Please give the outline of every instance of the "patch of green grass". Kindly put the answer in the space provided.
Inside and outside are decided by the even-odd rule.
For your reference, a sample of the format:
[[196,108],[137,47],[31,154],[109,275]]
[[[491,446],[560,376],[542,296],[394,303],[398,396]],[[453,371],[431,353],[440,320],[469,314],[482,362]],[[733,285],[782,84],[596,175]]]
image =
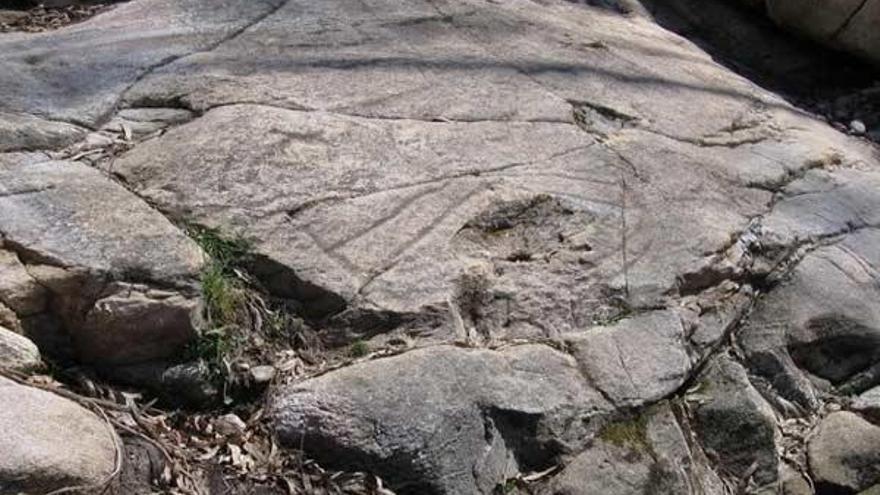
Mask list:
[[205,328],[201,330],[198,337],[190,349],[190,356],[204,361],[214,373],[223,374],[223,358],[234,351],[238,343],[241,327],[248,317],[246,288],[236,272],[236,268],[241,266],[250,258],[251,244],[243,238],[223,235],[219,230],[195,225],[186,225],[186,232],[205,252],[210,258],[201,274],[201,290],[204,303]]
[[218,374],[224,369],[223,362],[224,357],[235,347],[235,338],[229,327],[217,327],[202,331],[198,339],[192,345],[190,351],[192,357],[204,361],[212,372]]
[[201,283],[206,315],[209,326],[213,327],[234,324],[238,322],[244,310],[245,295],[244,288],[235,271],[236,267],[241,266],[249,259],[252,247],[250,242],[243,238],[224,235],[217,229],[194,225],[187,225],[186,231],[211,259],[201,274]]
[[203,272],[201,278],[202,293],[205,303],[205,308],[208,324],[213,325],[224,325],[236,322],[244,306],[244,294],[238,280],[227,275],[222,268],[214,264],[210,264]]
[[186,229],[191,238],[210,256],[211,262],[225,270],[230,270],[234,267],[243,263],[250,257],[253,247],[251,242],[240,236],[228,236],[223,234],[217,229],[189,224]]
[[636,417],[607,424],[599,433],[599,438],[606,442],[623,448],[627,448],[640,453],[648,453],[652,452],[652,447],[648,439],[647,434],[648,414],[643,414]]
[[514,493],[518,486],[518,482],[515,478],[511,478],[502,483],[498,483],[495,488],[493,492],[494,495],[505,495],[509,494]]
[[357,358],[365,356],[369,353],[370,349],[367,343],[361,340],[357,340],[350,345],[349,352],[350,356]]

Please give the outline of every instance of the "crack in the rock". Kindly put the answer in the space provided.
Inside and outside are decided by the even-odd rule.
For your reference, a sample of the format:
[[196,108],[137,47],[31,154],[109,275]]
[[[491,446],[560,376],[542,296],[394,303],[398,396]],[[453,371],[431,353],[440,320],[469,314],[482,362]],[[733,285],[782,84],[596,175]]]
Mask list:
[[159,61],[145,68],[143,72],[136,77],[133,81],[122,90],[116,99],[116,102],[107,113],[96,121],[100,124],[106,123],[116,113],[119,106],[131,89],[157,71],[180,60],[197,54],[210,52],[215,50],[224,44],[237,38],[253,27],[280,10],[288,4],[291,0],[281,0],[277,4],[268,8],[266,12],[255,17],[237,29],[202,48],[191,51],[183,54],[166,57]]
[[[557,152],[550,155],[527,162],[515,162],[484,169],[475,169],[467,170],[453,174],[401,184],[377,190],[347,195],[334,195],[308,200],[292,208],[286,208],[282,210],[289,218],[294,219],[307,211],[326,203],[334,203],[359,199],[379,194],[435,184],[467,178],[478,178],[484,176],[492,177],[496,173],[518,168],[529,167],[547,161],[563,157],[573,153],[585,150],[595,145],[595,141],[586,145],[578,146]],[[268,213],[271,214],[279,212],[277,211]]]
[[844,33],[854,20],[864,9],[868,4],[870,0],[861,0],[861,2],[847,17],[841,25],[832,32],[828,39],[833,41],[837,39],[841,35]]
[[0,198],[37,194],[54,189],[56,185],[46,185],[48,186],[12,191],[0,191]]

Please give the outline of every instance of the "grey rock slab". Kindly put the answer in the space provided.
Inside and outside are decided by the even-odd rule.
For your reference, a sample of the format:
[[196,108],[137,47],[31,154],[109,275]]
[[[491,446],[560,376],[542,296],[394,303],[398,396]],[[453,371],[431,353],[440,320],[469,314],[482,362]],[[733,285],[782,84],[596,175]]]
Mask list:
[[110,273],[124,279],[126,274],[145,280],[184,281],[198,273],[204,257],[198,247],[158,212],[97,170],[76,162],[49,161],[40,163],[5,166],[0,169],[0,205],[5,214],[0,220],[0,230],[7,249],[18,251],[20,257],[32,256],[34,261],[65,267],[78,267],[97,272]]
[[83,137],[88,130],[81,127],[64,122],[51,121],[25,114],[17,114],[0,111],[0,152],[20,151],[50,149],[59,149]]
[[[721,130],[754,100],[786,106],[741,78],[734,77],[691,44],[663,30],[644,17],[624,16],[617,12],[559,1],[536,4],[526,1],[491,3],[466,0],[441,4],[423,0],[401,7],[397,1],[385,0],[364,4],[334,1],[317,5],[304,0],[293,0],[243,34],[215,50],[169,64],[138,83],[127,96],[128,102],[179,101],[199,111],[221,104],[244,102],[273,104],[296,109],[330,110],[368,116],[421,119],[482,120],[539,120],[572,121],[567,101],[589,101],[618,111],[654,129],[662,128],[676,135],[696,137]],[[713,112],[702,112],[704,102]]]
[[687,351],[684,328],[680,317],[673,311],[656,311],[626,319],[610,326],[593,328],[579,334],[566,335],[566,345],[591,383],[617,406],[622,408],[635,407],[654,402],[675,392],[688,378],[693,365]]
[[823,419],[808,446],[809,463],[812,476],[818,487],[827,490],[849,490],[856,492],[867,489],[880,482],[880,427],[871,424],[854,413],[842,411],[833,413]]
[[[535,311],[549,305],[547,326],[571,327],[571,304],[584,304],[575,311],[588,320],[590,307],[598,305],[579,273],[585,263],[602,264],[599,271],[619,273],[620,257],[615,235],[600,235],[619,228],[619,215],[613,205],[616,196],[614,159],[573,125],[552,123],[429,123],[417,121],[368,119],[323,113],[291,111],[263,106],[229,106],[212,110],[202,117],[138,147],[114,163],[114,170],[139,193],[173,216],[186,218],[254,239],[257,252],[296,275],[272,285],[289,296],[309,302],[314,309],[339,310],[345,303],[404,314],[420,312],[428,306],[445,308],[459,276],[470,264],[502,264],[508,272],[499,276],[497,292],[522,293],[522,302],[498,302],[513,320],[534,330]],[[552,301],[548,289],[562,284],[574,291],[571,301]],[[566,187],[580,168],[586,172],[579,194],[566,194]],[[577,240],[575,236],[588,236],[592,245]]]
[[634,418],[616,421],[606,425],[595,442],[585,451],[579,454],[558,474],[538,492],[542,494],[565,495],[591,495],[595,494],[624,495],[635,493],[647,493],[659,495],[687,493],[691,490],[712,495],[724,493],[721,481],[711,470],[702,452],[693,452],[669,404],[664,402],[646,409]]
[[1,326],[0,327],[0,368],[4,368],[22,372],[26,372],[39,368],[42,364],[39,350],[34,343],[25,337]]
[[0,36],[0,63],[5,68],[0,77],[0,91],[4,96],[0,110],[28,114],[95,127],[110,114],[126,89],[154,68],[194,52],[210,49],[272,11],[281,1],[226,0],[211,2],[196,0],[144,0],[123,4],[86,22],[39,34],[17,34]]
[[22,493],[45,493],[65,487],[97,484],[105,481],[112,472],[116,461],[116,436],[112,428],[92,412],[71,401],[48,392],[24,386],[0,376],[0,425],[4,433],[0,437],[0,495],[15,495]]
[[880,19],[880,7],[875,2],[858,0],[810,0],[805,2],[797,0],[766,0],[766,7],[769,16],[781,26],[797,31],[825,44],[854,53],[876,63],[880,63],[880,36],[875,28]]
[[739,334],[739,341],[746,354],[750,368],[762,376],[785,398],[808,408],[816,407],[818,391],[809,377],[817,377],[847,393],[863,391],[880,382],[880,375],[875,365],[880,359],[880,314],[877,309],[879,298],[877,267],[880,263],[880,230],[865,228],[848,235],[835,244],[820,247],[807,254],[780,285],[762,298]]
[[868,419],[876,423],[880,423],[880,386],[877,386],[862,393],[851,402],[850,407],[853,410],[861,414]]
[[[803,178],[793,181],[782,190],[780,199],[774,204],[772,211],[761,220],[763,249],[771,253],[778,251],[788,255],[791,249],[816,240],[846,233],[855,229],[880,225],[878,210],[880,206],[880,195],[877,188],[880,183],[880,173],[875,169],[863,165],[859,168],[834,169],[832,163],[818,162],[815,169],[806,172]],[[834,162],[839,159],[832,156],[826,159]],[[825,166],[833,170],[821,170]]]
[[270,413],[281,441],[291,447],[301,446],[328,466],[367,467],[382,476],[397,493],[424,493],[465,494],[488,493],[515,473],[542,470],[552,465],[559,455],[579,450],[598,426],[597,419],[612,408],[598,393],[586,385],[573,358],[541,344],[508,347],[498,351],[441,346],[413,350],[402,355],[360,363],[302,382],[282,387],[273,395]]
[[[771,194],[717,179],[718,172],[705,164],[723,166],[726,147],[703,152],[700,146],[641,131],[632,131],[615,139],[616,154],[571,124],[539,122],[432,122],[354,117],[332,113],[295,111],[260,105],[233,105],[217,108],[157,139],[143,143],[114,162],[113,172],[168,214],[254,239],[256,251],[265,256],[270,287],[322,316],[347,309],[407,315],[448,311],[449,302],[457,306],[467,327],[497,336],[554,337],[621,314],[620,301],[627,290],[634,304],[659,305],[680,286],[680,277],[728,245],[732,235],[762,211]],[[474,266],[486,276],[479,311],[468,314],[462,282]],[[756,166],[773,162],[756,153],[736,162]],[[777,176],[785,176],[786,169],[777,165]]]
[[174,352],[193,335],[199,313],[199,304],[195,284],[204,259],[199,247],[159,213],[97,170],[72,162],[46,161],[35,163],[24,162],[0,167],[0,234],[3,240],[3,281],[0,285],[0,298],[22,318],[38,313],[51,293],[52,305],[44,311],[60,316],[73,339],[77,353],[87,360],[116,362],[160,357]]
[[752,475],[759,486],[775,483],[779,476],[779,460],[777,456],[777,445],[780,439],[774,411],[751,384],[744,368],[724,353],[711,362],[697,380],[698,388],[684,399],[693,403],[694,428],[707,455],[715,458],[724,472],[738,480]]
[[45,287],[41,285],[28,273],[26,268],[14,252],[0,249],[0,302],[15,312],[20,317],[26,317],[46,311],[48,300],[48,292]]

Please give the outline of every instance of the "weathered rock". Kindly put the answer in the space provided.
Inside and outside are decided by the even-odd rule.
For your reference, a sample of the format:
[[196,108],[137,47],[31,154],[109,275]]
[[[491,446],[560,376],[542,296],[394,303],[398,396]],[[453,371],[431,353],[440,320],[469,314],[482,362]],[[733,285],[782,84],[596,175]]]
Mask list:
[[[880,296],[877,274],[872,267],[880,263],[880,230],[865,228],[845,237],[835,244],[819,248],[806,255],[784,282],[761,300],[740,335],[740,341],[746,353],[751,368],[766,378],[783,397],[808,408],[814,408],[818,403],[816,386],[824,382],[848,393],[861,392],[880,382],[880,372],[873,367],[880,359],[880,315],[876,306]],[[851,205],[862,208],[865,203],[850,200],[845,190],[838,190],[839,196],[811,201],[815,207],[789,210],[781,205],[766,222],[771,226],[782,224],[775,219],[786,215],[786,211],[793,211],[791,223],[800,231],[803,218],[809,222],[807,238],[837,233],[828,231],[831,215],[843,215],[842,223],[849,221],[845,216]],[[803,197],[829,195],[821,192],[794,197],[793,201]]]
[[0,152],[55,149],[61,148],[84,136],[86,132],[84,128],[63,122],[52,121],[25,114],[16,114],[0,111]]
[[4,432],[0,439],[0,494],[16,495],[20,493],[44,493],[64,487],[103,483],[113,471],[116,460],[116,438],[112,428],[86,409],[72,402],[45,391],[29,388],[0,377],[0,426]]
[[17,255],[13,252],[0,249],[0,302],[15,312],[21,318],[45,312],[47,304],[47,290],[29,275],[25,267],[20,261]]
[[699,452],[692,453],[687,441],[668,404],[663,404],[649,409],[637,418],[611,423],[605,426],[594,445],[579,455],[539,493],[558,495],[591,495],[595,494],[624,495],[635,493],[649,493],[653,495],[692,493],[719,494],[724,492],[721,482],[706,464],[705,457]]
[[244,434],[247,427],[246,423],[237,415],[233,413],[229,413],[218,418],[213,422],[214,430],[219,434],[226,437],[239,438]]
[[1,302],[0,303],[0,325],[10,329],[18,333],[22,332],[21,323],[14,311]]
[[0,326],[0,368],[4,368],[19,371],[29,371],[40,367],[42,363],[39,351],[35,344],[25,337]]
[[280,439],[289,446],[303,446],[307,452],[331,466],[369,467],[382,476],[397,493],[488,493],[518,472],[539,471],[552,465],[561,454],[577,451],[598,427],[597,418],[611,406],[584,382],[573,359],[544,345],[523,345],[495,351],[440,346],[410,351],[400,356],[360,363],[314,379],[286,387],[276,393],[271,410]]
[[[219,395],[205,366],[193,363],[170,367],[167,357],[194,333],[201,252],[160,214],[250,238],[255,248],[248,274],[302,316],[317,321],[323,341],[337,346],[372,337],[371,349],[396,339],[414,346],[399,356],[362,362],[274,391],[272,413],[280,438],[337,468],[375,471],[402,493],[489,493],[513,476],[574,460],[553,483],[565,490],[625,490],[623,482],[644,490],[720,492],[700,443],[727,482],[741,476],[768,487],[799,486],[780,465],[775,417],[739,365],[725,357],[707,367],[704,392],[687,394],[698,435],[689,430],[687,413],[645,426],[655,456],[637,457],[599,432],[614,419],[640,416],[653,401],[678,394],[731,334],[752,371],[770,383],[760,391],[786,416],[819,406],[825,394],[855,394],[880,383],[876,332],[876,228],[880,223],[880,181],[876,152],[722,67],[693,44],[662,29],[627,1],[571,2],[560,0],[339,1],[135,0],[86,22],[43,35],[0,35],[2,109],[0,149],[51,149],[91,131],[62,156],[97,150],[90,162],[125,186],[82,164],[54,161],[44,152],[0,153],[0,231],[7,256],[0,274],[0,299],[5,317],[45,348],[64,348],[122,378],[124,369],[181,400],[208,401]],[[755,296],[760,301],[746,327],[734,333]],[[114,158],[117,132],[132,149]]]
[[813,478],[817,485],[817,489],[830,491],[837,490],[857,492],[867,489],[880,481],[880,428],[869,423],[855,414],[848,412],[836,412],[823,419],[814,437],[810,440],[808,448],[810,466]]
[[854,399],[850,405],[851,409],[858,412],[862,415],[876,424],[880,424],[880,385],[864,392]]
[[268,365],[263,365],[261,366],[256,366],[250,369],[248,373],[251,379],[256,384],[269,384],[277,374],[275,367]]
[[[71,26],[66,29],[33,35],[7,35],[0,38],[0,52],[5,70],[0,75],[0,93],[5,95],[0,107],[4,111],[37,115],[55,120],[76,123],[95,128],[105,120],[127,88],[154,68],[199,50],[206,50],[239,32],[249,24],[270,12],[279,1],[223,0],[206,10],[200,0],[148,0],[126,3],[83,24]],[[41,127],[37,135],[58,131]],[[163,19],[161,27],[157,27],[154,19]],[[31,138],[30,145],[39,144]]]
[[687,399],[696,403],[694,412],[696,429],[699,433],[702,444],[710,457],[714,457],[725,473],[738,480],[752,476],[759,486],[775,483],[779,476],[779,460],[777,456],[778,434],[774,411],[751,385],[744,369],[729,357],[722,355],[710,364],[699,380],[699,392]]
[[871,60],[880,64],[880,35],[875,28],[880,19],[880,6],[869,0],[786,0],[766,0],[766,5],[769,16],[780,25],[796,30],[826,44],[846,50]]
[[[729,278],[743,277],[742,260],[720,260],[732,237],[765,211],[772,193],[754,186],[779,183],[809,167],[811,162],[837,150],[845,164],[870,157],[867,150],[715,65],[700,52],[645,20],[552,1],[536,10],[527,2],[492,4],[461,2],[441,7],[420,1],[403,8],[383,0],[367,10],[342,2],[323,3],[320,9],[294,0],[228,43],[159,68],[134,86],[126,99],[131,105],[177,102],[205,114],[131,151],[113,164],[113,172],[168,213],[252,238],[264,264],[258,272],[273,292],[298,301],[310,317],[336,315],[335,325],[355,327],[336,343],[370,336],[417,319],[418,335],[450,340],[473,334],[486,341],[508,338],[552,338],[624,315],[626,306],[664,307],[670,294],[697,293]],[[473,302],[461,299],[474,267],[481,275]],[[668,47],[641,65],[632,63],[663,39]],[[281,55],[286,45],[300,46],[303,54],[294,60]],[[448,312],[461,319],[461,329],[446,325]],[[351,90],[359,80],[370,92]]]
[[780,486],[782,495],[814,495],[814,490],[809,481],[799,472],[791,467],[787,464],[782,464],[780,472]]
[[[77,163],[59,162],[23,163],[0,167],[0,233],[5,251],[0,251],[0,270],[4,275],[0,284],[0,299],[22,319],[44,311],[59,317],[70,336],[80,358],[92,362],[116,363],[138,361],[167,356],[181,348],[192,336],[199,317],[199,304],[194,285],[204,259],[200,249],[156,211],[95,170]],[[44,331],[34,330],[33,336],[52,337]],[[46,300],[51,297],[51,308],[46,308]]]
[[688,356],[681,319],[672,311],[660,311],[634,317],[607,327],[600,327],[567,337],[566,344],[590,382],[618,407],[636,407],[655,402],[675,392],[687,379],[693,363]]

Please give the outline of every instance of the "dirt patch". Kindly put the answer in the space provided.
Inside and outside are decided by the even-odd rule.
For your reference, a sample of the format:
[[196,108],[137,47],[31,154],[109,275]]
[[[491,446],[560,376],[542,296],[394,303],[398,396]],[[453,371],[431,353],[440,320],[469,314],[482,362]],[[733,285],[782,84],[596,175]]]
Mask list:
[[83,21],[111,8],[114,2],[91,3],[86,5],[71,5],[59,7],[49,7],[42,4],[31,6],[30,2],[12,2],[9,9],[0,9],[0,33],[7,32],[27,32],[32,33],[48,31],[56,29]]

